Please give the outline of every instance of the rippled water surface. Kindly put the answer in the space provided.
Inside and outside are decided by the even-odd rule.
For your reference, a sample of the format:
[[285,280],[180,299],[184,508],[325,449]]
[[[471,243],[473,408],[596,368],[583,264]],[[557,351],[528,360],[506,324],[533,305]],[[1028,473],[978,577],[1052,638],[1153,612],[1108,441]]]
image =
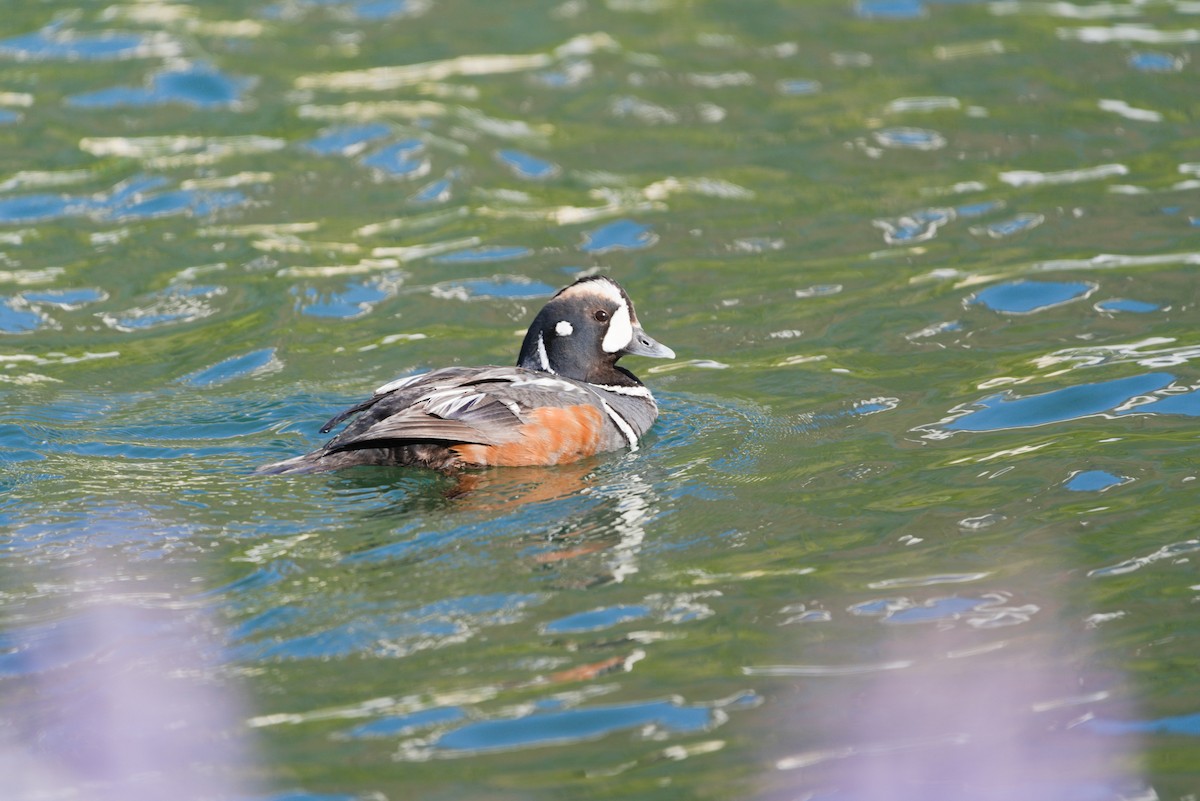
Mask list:
[[[81,4],[10,2],[0,29],[0,792],[5,798],[522,799],[1187,799],[1200,792],[1200,723],[1196,429],[1200,400],[1197,267],[1200,262],[1200,9],[1195,2],[1079,3],[862,0],[758,3],[598,0],[511,4],[458,0],[286,0]],[[562,284],[596,270],[625,284],[648,331],[680,354],[674,363],[626,359],[658,396],[663,414],[643,448],[553,469],[493,469],[465,482],[414,470],[370,469],[296,478],[254,476],[255,466],[315,447],[323,420],[386,381],[441,365],[511,363],[532,314]]]

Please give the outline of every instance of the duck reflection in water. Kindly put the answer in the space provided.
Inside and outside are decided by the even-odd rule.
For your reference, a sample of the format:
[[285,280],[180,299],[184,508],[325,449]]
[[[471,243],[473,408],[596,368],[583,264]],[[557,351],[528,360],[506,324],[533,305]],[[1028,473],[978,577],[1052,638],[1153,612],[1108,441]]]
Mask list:
[[350,471],[342,474],[340,487],[355,493],[396,492],[397,499],[370,513],[372,517],[408,519],[415,513],[427,515],[419,527],[403,540],[360,542],[347,557],[352,561],[400,560],[412,563],[434,558],[445,549],[477,536],[506,535],[500,542],[518,551],[527,569],[556,573],[552,586],[579,588],[620,582],[638,571],[637,558],[646,535],[645,525],[659,514],[657,493],[651,481],[622,461],[620,471],[594,459],[550,468],[529,467],[467,472],[451,476],[452,484],[442,493],[429,493],[426,481],[413,485],[411,473],[402,484],[380,488],[377,471]]

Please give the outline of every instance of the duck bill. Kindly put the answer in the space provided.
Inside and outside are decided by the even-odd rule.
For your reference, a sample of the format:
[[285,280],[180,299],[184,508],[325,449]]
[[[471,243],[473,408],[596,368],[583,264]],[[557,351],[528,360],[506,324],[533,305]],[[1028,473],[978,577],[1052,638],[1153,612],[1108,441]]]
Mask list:
[[632,337],[629,344],[623,349],[623,353],[656,358],[674,359],[676,355],[672,349],[658,342],[643,331],[640,325],[634,325]]

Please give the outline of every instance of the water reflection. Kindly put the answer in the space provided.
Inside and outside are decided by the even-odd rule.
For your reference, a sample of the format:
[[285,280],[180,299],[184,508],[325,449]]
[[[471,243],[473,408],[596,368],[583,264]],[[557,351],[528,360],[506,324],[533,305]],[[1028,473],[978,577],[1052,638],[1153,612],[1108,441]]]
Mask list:
[[[359,699],[334,709],[300,709],[261,716],[251,723],[257,727],[315,724],[327,719],[368,719],[334,735],[341,740],[398,740],[395,752],[400,759],[420,761],[582,742],[630,731],[654,740],[715,729],[727,721],[729,711],[756,707],[762,700],[752,691],[712,702],[690,703],[676,699],[597,704],[592,700],[617,689],[597,679],[633,670],[669,632],[713,616],[718,590],[642,595],[637,602],[611,604],[562,615],[553,606],[562,593],[617,585],[637,573],[648,526],[659,513],[656,487],[632,468],[638,457],[630,455],[622,466],[597,460],[554,468],[518,468],[464,473],[444,488],[441,504],[421,503],[429,494],[411,485],[401,486],[390,504],[372,512],[373,520],[399,522],[388,542],[351,546],[341,557],[338,572],[345,577],[304,602],[264,609],[234,630],[236,660],[248,665],[285,660],[344,659],[352,655],[388,659],[414,659],[424,651],[447,651],[504,639],[504,628],[532,626],[546,640],[543,659],[526,659],[500,673],[508,679],[482,684],[479,670],[462,676],[475,683],[446,694]],[[448,568],[461,572],[477,562],[485,573],[533,572],[543,590],[537,593],[447,596],[431,602],[371,605],[350,589],[382,571]],[[293,572],[279,569],[281,550],[256,550],[254,561],[266,561],[251,577],[222,589],[220,595],[235,606],[255,606],[253,599]],[[349,493],[380,493],[379,470],[358,470],[336,480]],[[579,687],[522,701],[531,692],[558,685]]]
[[94,34],[84,34],[56,22],[34,33],[16,36],[0,40],[0,56],[19,61],[61,60],[66,61],[95,61],[174,57],[181,55],[182,47],[174,38],[164,33],[137,33],[106,31]]
[[12,196],[0,199],[0,224],[24,224],[76,217],[90,217],[104,221],[127,221],[181,215],[206,216],[220,210],[244,204],[249,200],[244,193],[236,189],[218,190],[189,188],[161,191],[169,182],[164,176],[139,176],[114,186],[109,192],[85,195],[38,194]]
[[202,387],[209,387],[225,383],[239,378],[260,375],[282,369],[284,364],[277,358],[277,348],[268,348],[225,359],[211,366],[183,377],[179,381],[191,386]]
[[[496,470],[462,474],[445,491],[439,514],[418,527],[408,523],[397,528],[392,542],[356,547],[342,556],[341,563],[349,570],[368,570],[379,564],[408,565],[439,562],[468,545],[479,549],[520,516],[524,535],[491,544],[511,553],[492,557],[509,563],[514,557],[528,569],[554,572],[553,586],[581,587],[620,582],[637,571],[637,558],[654,505],[653,487],[634,474],[616,483],[597,484],[594,465],[574,465],[555,470],[535,469]],[[425,648],[440,648],[462,642],[487,629],[524,620],[531,609],[549,600],[541,593],[510,593],[485,596],[457,596],[419,605],[368,612],[355,597],[325,597],[320,604],[272,608],[245,622],[236,633],[240,660],[325,658],[353,653],[398,657]],[[651,600],[647,613],[677,623],[701,619],[712,612],[691,598]],[[419,492],[410,500],[404,486],[398,496],[373,514],[378,520],[434,511]],[[578,629],[575,623],[547,623],[561,634]],[[380,470],[360,470],[362,491],[371,487],[367,474]],[[258,592],[261,582],[254,582],[246,588]],[[359,482],[351,475],[349,487]]]
[[302,147],[320,155],[356,156],[373,142],[391,135],[391,127],[383,123],[370,123],[361,125],[340,127],[324,131],[318,136],[302,144]]
[[398,658],[426,649],[437,649],[464,642],[487,628],[511,624],[523,618],[527,607],[544,602],[544,598],[531,594],[490,594],[446,598],[411,609],[373,609],[350,598],[340,598],[336,606],[329,606],[330,598],[324,598],[320,605],[276,607],[246,621],[231,632],[236,644],[229,655],[237,661],[249,663],[282,660],[329,659],[353,655]]
[[654,738],[657,733],[689,733],[711,730],[728,720],[725,707],[749,708],[759,700],[751,694],[712,704],[687,705],[674,700],[583,707],[561,711],[543,708],[521,717],[478,721],[451,730],[435,738],[427,745],[401,745],[402,758],[418,760],[434,757],[461,756],[490,752],[585,741],[623,731],[642,730],[643,736]]
[[502,164],[510,169],[517,177],[529,180],[545,180],[556,176],[561,172],[561,168],[554,163],[517,150],[507,149],[497,151],[496,157]]
[[1116,475],[1104,470],[1087,470],[1074,472],[1063,485],[1069,490],[1079,492],[1102,492],[1130,482],[1135,479]]
[[[434,296],[459,296],[458,288],[465,293],[467,298],[530,298],[548,297],[554,294],[555,288],[547,284],[531,280],[523,276],[496,276],[490,279],[480,279],[450,284],[447,288],[434,288]],[[502,257],[524,255],[524,249],[511,248],[498,255]]]
[[994,311],[1009,314],[1031,314],[1090,296],[1099,286],[1091,282],[1054,282],[1022,280],[993,286],[980,291],[965,301],[966,305],[981,305]]
[[638,223],[631,220],[620,220],[584,234],[584,240],[578,249],[588,253],[601,254],[616,250],[639,250],[653,246],[658,240],[658,236],[650,226]]
[[[956,431],[979,432],[1038,426],[1101,415],[1110,416],[1125,410],[1126,405],[1142,397],[1171,385],[1176,380],[1173,375],[1165,373],[1148,373],[1142,375],[1068,387],[1038,395],[1015,397],[1005,394],[990,395],[970,405],[975,408],[961,407],[951,410],[950,416],[937,423],[919,429],[929,438],[942,438]],[[1146,411],[1144,405],[1137,405],[1138,412]]]
[[389,144],[361,158],[359,163],[376,171],[376,174],[389,178],[411,180],[428,175],[432,168],[432,161],[424,155],[426,145],[421,139],[407,139]]
[[73,107],[102,109],[128,106],[149,106],[176,103],[202,108],[237,108],[244,104],[244,93],[253,83],[251,79],[230,77],[208,64],[197,64],[184,67],[172,67],[151,75],[144,87],[120,86],[68,97],[65,102]]
[[1145,301],[1118,298],[1102,301],[1096,304],[1097,310],[1105,312],[1126,312],[1138,314],[1144,314],[1160,310],[1162,308],[1157,304]]

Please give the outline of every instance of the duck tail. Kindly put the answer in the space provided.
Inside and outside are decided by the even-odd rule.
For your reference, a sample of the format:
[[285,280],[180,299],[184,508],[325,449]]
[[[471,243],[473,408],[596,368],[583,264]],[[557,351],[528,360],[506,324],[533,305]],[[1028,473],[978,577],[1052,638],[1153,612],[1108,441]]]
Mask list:
[[324,450],[317,450],[300,456],[260,466],[255,470],[255,474],[266,475],[292,475],[318,473],[327,471],[337,466],[322,458],[324,454]]

